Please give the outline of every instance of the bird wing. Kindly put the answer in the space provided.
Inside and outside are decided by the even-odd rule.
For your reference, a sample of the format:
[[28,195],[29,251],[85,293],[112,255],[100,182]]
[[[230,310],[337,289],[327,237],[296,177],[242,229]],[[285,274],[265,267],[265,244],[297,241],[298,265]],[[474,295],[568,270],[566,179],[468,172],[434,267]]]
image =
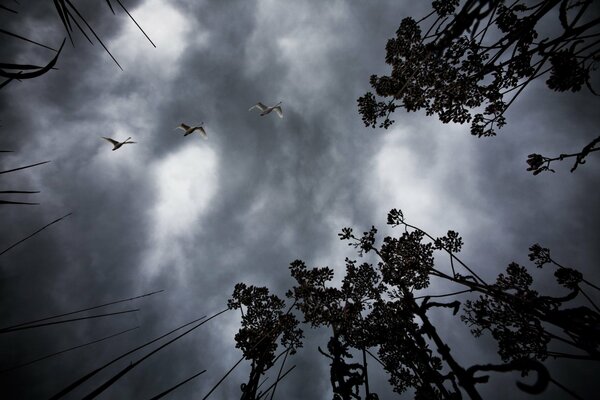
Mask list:
[[110,138],[105,137],[101,137],[103,138],[112,144],[115,145],[119,144],[120,143],[115,140]]
[[201,136],[205,139],[207,139],[207,135],[203,127],[197,127],[197,128],[199,131]]
[[281,118],[283,118],[283,114],[282,110],[280,106],[277,106],[272,109],[277,113],[277,115]]
[[186,131],[191,127],[183,123],[181,123],[177,128],[176,126],[176,130],[178,128],[183,130]]
[[269,108],[263,104],[264,103],[259,102],[253,106],[249,109],[249,111],[255,108],[257,108],[262,112]]

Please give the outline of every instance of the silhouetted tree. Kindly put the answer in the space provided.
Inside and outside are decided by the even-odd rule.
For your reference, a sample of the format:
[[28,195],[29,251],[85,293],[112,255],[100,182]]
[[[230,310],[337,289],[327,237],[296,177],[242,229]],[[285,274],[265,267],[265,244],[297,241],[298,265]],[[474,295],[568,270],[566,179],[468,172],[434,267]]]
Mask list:
[[[488,284],[455,255],[462,248],[462,240],[456,232],[450,231],[444,237],[434,238],[426,232],[407,223],[399,210],[392,210],[388,215],[388,225],[405,227],[405,231],[400,238],[385,237],[380,249],[372,248],[384,262],[380,264],[384,283],[409,290],[404,292],[403,301],[410,301],[413,289],[425,289],[431,276],[462,285],[469,292],[481,294],[478,300],[465,302],[463,320],[472,326],[475,337],[489,330],[498,343],[500,355],[504,364],[492,366],[475,365],[465,370],[453,361],[447,348],[428,319],[426,312],[430,307],[452,307],[457,314],[460,303],[456,300],[450,303],[431,303],[427,295],[420,297],[424,299],[420,304],[412,303],[413,313],[421,322],[421,329],[436,344],[438,352],[450,368],[458,383],[473,398],[474,394],[469,385],[483,381],[472,375],[477,371],[499,371],[515,369],[523,371],[535,370],[538,374],[538,382],[532,386],[519,385],[520,389],[533,393],[542,391],[548,382],[555,382],[541,363],[548,357],[598,360],[600,341],[600,311],[582,286],[600,289],[583,278],[582,274],[576,270],[564,267],[551,258],[549,250],[537,244],[530,247],[529,258],[540,268],[547,264],[555,265],[556,270],[554,274],[558,284],[571,292],[563,296],[541,295],[533,289],[533,279],[525,268],[515,263],[510,264],[505,275],[500,273],[495,284]],[[374,242],[373,230],[358,238],[352,235],[351,230],[346,229],[342,234],[343,239],[353,240],[352,245],[368,249]],[[446,273],[434,266],[431,250],[446,252],[450,256],[452,273]],[[566,345],[588,354],[561,353],[547,348],[552,343],[556,346]],[[585,306],[569,307],[565,304],[583,297],[593,308]],[[462,275],[455,271],[455,265],[465,269],[468,275]],[[562,331],[567,337],[556,334],[556,328]],[[429,239],[429,243],[423,243],[423,239]],[[450,298],[458,293],[449,293]]]
[[[533,279],[524,267],[512,262],[508,267],[505,274],[500,274],[494,284],[488,286],[477,301],[466,301],[465,308],[466,314],[461,318],[475,328],[471,331],[477,336],[488,330],[498,343],[500,355],[504,361],[527,358],[543,361],[549,356],[595,360],[600,360],[600,311],[581,286],[585,284],[582,273],[574,269],[562,267],[551,258],[549,250],[535,243],[530,249],[529,258],[540,268],[547,263],[557,266],[554,275],[558,284],[569,291],[565,296],[542,296],[532,288]],[[569,345],[588,354],[572,355],[548,351],[548,345],[553,339]],[[586,298],[596,311],[586,306],[566,307],[564,305],[576,299],[579,294]],[[545,328],[545,324],[560,328],[569,338],[562,338]]]
[[284,312],[285,301],[269,293],[268,289],[264,287],[249,286],[238,282],[228,303],[229,309],[239,309],[242,314],[241,328],[235,336],[236,347],[242,350],[244,357],[252,362],[248,383],[242,385],[242,400],[256,400],[260,377],[273,366],[276,358],[275,353],[277,349],[277,339],[281,337],[280,342],[282,346],[288,350],[290,354],[294,354],[297,348],[301,347],[303,335],[302,330],[298,328],[299,323],[295,316],[289,312]]
[[[477,386],[488,381],[487,372],[519,371],[524,375],[535,371],[534,384],[517,382],[517,388],[531,394],[542,393],[551,382],[569,391],[552,377],[543,363],[548,357],[598,360],[600,347],[600,311],[583,287],[600,290],[575,269],[564,267],[550,257],[550,251],[537,244],[531,246],[529,257],[539,268],[552,264],[558,285],[569,292],[557,295],[555,290],[543,295],[534,290],[534,280],[524,267],[512,262],[504,273],[499,275],[495,283],[489,284],[457,256],[464,244],[460,235],[453,231],[437,238],[406,222],[402,212],[394,209],[388,215],[387,224],[405,229],[398,237],[386,236],[378,246],[377,229],[373,228],[356,236],[351,228],[344,228],[338,236],[357,249],[359,257],[373,252],[379,260],[376,264],[356,262],[347,258],[345,275],[339,287],[332,286],[333,270],[327,267],[308,268],[303,261],[295,260],[289,268],[296,283],[287,294],[310,326],[331,328],[331,335],[326,349],[317,348],[329,360],[331,385],[335,399],[369,399],[377,399],[377,394],[369,390],[366,363],[353,362],[352,358],[360,352],[373,355],[370,350],[377,349],[377,360],[389,375],[389,380],[396,392],[414,391],[416,399],[459,399],[466,395],[472,399],[481,399]],[[477,363],[465,367],[456,357],[430,313],[434,309],[448,309],[458,316],[462,306],[460,319],[470,326],[475,338],[489,331],[498,344],[499,362],[494,364]],[[429,293],[430,280],[441,279],[463,290],[437,295]],[[265,288],[258,296],[241,285],[238,297],[261,299],[268,293]],[[447,254],[450,261],[446,272],[437,266],[435,253]],[[257,337],[265,337],[265,327],[253,329],[249,343],[256,343]],[[274,347],[260,353],[253,344],[254,358],[259,359],[260,354],[269,353],[272,360]],[[575,351],[569,354],[557,350],[569,346]],[[457,296],[471,294],[464,304]],[[448,302],[436,302],[433,298],[450,298]],[[581,305],[581,300],[587,301],[591,306]]]
[[[597,65],[600,46],[600,16],[596,15],[591,0],[572,1],[568,0],[542,0],[537,2],[493,0],[440,1],[434,0],[432,13],[417,21],[410,17],[403,19],[394,38],[387,41],[385,62],[393,68],[389,76],[371,76],[370,83],[376,94],[369,92],[358,99],[359,111],[366,126],[388,128],[394,121],[389,118],[398,107],[410,111],[425,110],[427,115],[437,115],[441,122],[471,123],[471,133],[479,137],[495,135],[497,130],[506,124],[505,113],[530,82],[543,75],[547,75],[546,86],[555,91],[579,91],[585,85],[595,94],[590,84],[590,73]],[[543,32],[541,26],[554,16],[558,19],[554,32]],[[549,159],[539,160],[534,163],[539,166]]]
[[355,261],[346,259],[346,275],[343,280],[341,288],[326,286],[333,277],[333,271],[328,268],[316,268],[309,270],[303,262],[298,260],[291,264],[290,271],[297,284],[286,294],[295,300],[296,307],[303,313],[305,321],[313,327],[325,326],[331,328],[332,335],[327,345],[327,352],[318,347],[319,352],[331,360],[330,376],[333,393],[343,399],[359,399],[358,390],[367,380],[366,366],[353,362],[346,362],[353,357],[349,350],[353,348],[364,350],[368,344],[367,329],[361,313],[371,309],[374,302],[379,300],[383,289],[378,275],[371,265],[366,263],[357,266]]

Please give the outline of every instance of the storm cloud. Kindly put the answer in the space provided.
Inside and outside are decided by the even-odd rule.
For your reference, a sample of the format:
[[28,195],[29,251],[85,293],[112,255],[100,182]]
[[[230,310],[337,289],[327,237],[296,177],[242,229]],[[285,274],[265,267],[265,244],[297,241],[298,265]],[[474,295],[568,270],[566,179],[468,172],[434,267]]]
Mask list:
[[[386,73],[385,44],[403,17],[426,15],[429,5],[392,1],[242,1],[147,0],[123,2],[158,47],[154,48],[122,11],[113,16],[102,1],[81,8],[123,68],[122,72],[100,47],[75,34],[76,46],[66,45],[55,69],[39,78],[11,83],[0,91],[0,150],[14,150],[0,155],[0,170],[51,159],[49,164],[1,176],[1,186],[14,190],[41,190],[33,198],[41,205],[0,208],[2,249],[69,211],[71,216],[0,257],[0,322],[4,326],[157,290],[166,291],[116,307],[112,311],[140,308],[136,313],[3,335],[1,369],[139,325],[138,329],[117,338],[0,375],[2,390],[12,398],[47,398],[84,374],[123,352],[191,320],[221,311],[237,282],[266,286],[281,297],[293,283],[288,271],[289,262],[300,258],[310,266],[329,266],[342,274],[344,258],[358,255],[336,236],[344,225],[366,230],[372,225],[384,228],[387,211],[400,207],[410,222],[438,236],[453,228],[462,234],[465,242],[462,258],[491,280],[513,260],[527,265],[527,248],[536,241],[551,249],[555,258],[581,270],[591,281],[598,277],[598,182],[600,170],[593,156],[572,175],[566,162],[557,166],[557,173],[532,176],[526,169],[527,153],[577,152],[598,134],[597,99],[588,94],[552,93],[539,81],[520,97],[507,116],[509,124],[494,138],[477,139],[469,135],[467,126],[441,124],[436,118],[396,111],[396,124],[387,131],[364,128],[355,101],[368,89],[369,75]],[[148,398],[205,368],[207,372],[170,395],[182,399],[202,397],[241,356],[233,339],[240,317],[231,310],[154,356],[107,391],[104,398]],[[331,399],[327,361],[316,350],[327,342],[327,332],[307,329],[305,347],[289,362],[299,367],[277,387],[280,397],[291,399]],[[21,5],[17,16],[1,14],[3,26],[57,47],[65,30],[49,5]],[[470,345],[464,359],[494,358],[495,344],[488,340],[473,340],[467,327],[442,314],[438,317],[452,346]],[[592,372],[575,363],[549,366],[558,379],[582,393],[590,389]],[[2,58],[20,62],[41,62],[53,53],[3,37]],[[248,365],[238,368],[217,390],[213,398],[238,398]],[[513,376],[495,376],[484,397],[502,399],[515,392]],[[373,367],[372,387],[383,399],[395,397],[382,372]],[[282,100],[284,119],[247,110],[258,101],[272,105]],[[205,123],[208,140],[173,129],[181,123]],[[101,136],[137,141],[114,152]],[[100,374],[104,379],[139,358],[139,354]],[[100,378],[75,391],[72,398],[84,395],[101,382]],[[546,395],[560,399],[563,393],[552,387]]]

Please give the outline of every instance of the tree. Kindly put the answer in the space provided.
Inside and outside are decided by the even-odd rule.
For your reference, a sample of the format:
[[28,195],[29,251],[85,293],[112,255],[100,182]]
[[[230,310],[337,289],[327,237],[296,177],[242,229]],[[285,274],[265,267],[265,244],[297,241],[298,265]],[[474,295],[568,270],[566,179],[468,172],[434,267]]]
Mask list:
[[[488,330],[498,343],[500,356],[506,361],[522,358],[530,358],[543,361],[549,356],[600,361],[600,310],[582,287],[586,284],[597,290],[596,286],[584,280],[582,274],[575,269],[563,267],[551,258],[549,249],[534,244],[530,249],[529,258],[540,268],[547,264],[557,267],[554,273],[557,283],[569,292],[562,296],[543,296],[532,288],[533,280],[526,268],[515,263],[511,263],[504,274],[500,274],[494,284],[488,286],[477,301],[466,301],[463,320],[475,328],[471,331],[477,336]],[[548,350],[548,345],[552,340],[559,341],[587,354],[571,355]],[[566,308],[564,305],[576,299],[581,294],[594,309],[584,306]],[[553,325],[567,335],[567,339],[560,337],[545,328],[544,324]]]
[[[352,245],[358,249],[360,256],[374,250],[382,260],[375,266],[366,262],[356,268],[356,261],[346,259],[346,275],[343,280],[341,289],[326,287],[325,283],[333,278],[332,270],[325,268],[306,269],[305,265],[298,261],[292,263],[291,272],[299,285],[294,287],[290,294],[296,299],[298,308],[313,326],[331,326],[333,334],[328,344],[329,355],[322,353],[331,358],[331,379],[333,392],[342,399],[360,399],[358,387],[367,383],[366,368],[356,363],[348,364],[343,360],[350,356],[348,348],[366,351],[377,346],[381,364],[390,375],[390,381],[396,392],[401,393],[410,388],[415,389],[417,398],[457,398],[458,393],[454,374],[442,375],[442,358],[462,373],[457,374],[472,398],[479,398],[472,382],[466,382],[464,370],[459,367],[426,315],[428,308],[445,305],[424,301],[419,305],[412,292],[429,286],[429,271],[433,264],[433,245],[420,243],[423,235],[419,232],[405,233],[400,239],[386,238],[380,250],[375,247],[377,229],[373,227],[358,239],[350,228],[344,228],[340,236],[342,240],[350,240]],[[441,358],[433,352],[428,339],[433,339]],[[454,388],[449,390],[443,383],[447,380],[452,381]],[[377,398],[365,388],[365,397]]]
[[325,326],[331,329],[332,334],[327,344],[327,352],[318,347],[319,352],[330,360],[330,376],[333,393],[342,400],[359,399],[358,390],[363,385],[368,385],[367,371],[364,363],[347,362],[353,357],[348,350],[352,348],[364,350],[368,346],[367,329],[362,316],[363,312],[372,308],[374,302],[379,300],[383,289],[378,275],[371,265],[366,263],[357,266],[355,261],[346,259],[346,275],[339,289],[326,285],[333,277],[333,271],[327,267],[308,270],[305,264],[299,259],[292,263],[290,268],[291,274],[297,283],[286,295],[294,300],[297,308],[304,316],[305,321],[313,327]]
[[[592,0],[542,0],[534,3],[517,0],[509,3],[502,0],[465,0],[459,9],[459,0],[444,1],[433,0],[431,13],[417,21],[410,17],[403,19],[394,38],[388,40],[385,61],[392,69],[389,76],[371,76],[370,83],[376,94],[369,92],[358,99],[359,111],[366,126],[389,128],[393,123],[390,116],[398,107],[410,112],[424,109],[427,115],[437,115],[441,122],[471,123],[471,134],[480,137],[493,135],[506,124],[505,113],[532,80],[547,75],[546,85],[555,92],[580,91],[585,85],[592,93],[596,94],[590,83],[591,71],[596,69],[600,50],[600,16],[593,14]],[[542,32],[541,25],[554,16],[558,16],[559,30],[549,33]],[[530,166],[540,167],[550,159],[536,157]],[[580,153],[584,158],[597,143],[597,139],[587,151]]]
[[[553,378],[544,364],[548,358],[600,361],[600,310],[587,292],[588,288],[600,289],[585,279],[579,271],[564,267],[551,257],[548,249],[537,244],[531,245],[529,258],[539,268],[553,266],[558,289],[550,291],[544,283],[544,294],[538,292],[533,278],[524,266],[513,263],[491,284],[486,282],[470,267],[457,256],[464,244],[460,235],[452,230],[438,239],[406,222],[401,211],[393,209],[388,215],[387,224],[404,229],[398,237],[386,236],[378,245],[377,229],[373,227],[361,235],[355,235],[352,228],[344,228],[339,237],[358,250],[358,255],[374,254],[379,262],[358,264],[355,260],[345,259],[345,275],[339,287],[332,286],[333,270],[327,267],[309,268],[299,259],[290,264],[290,272],[296,283],[286,295],[295,301],[293,305],[303,316],[305,323],[312,327],[326,327],[332,331],[326,349],[318,347],[319,352],[329,360],[331,386],[335,400],[377,399],[377,393],[369,388],[366,354],[372,356],[389,375],[389,382],[397,393],[414,390],[416,399],[459,399],[464,397],[480,399],[479,386],[488,381],[490,372],[520,371],[523,376],[535,372],[534,383],[517,382],[517,387],[526,393],[539,394],[551,383],[578,397]],[[433,309],[447,309],[469,326],[476,339],[488,331],[497,343],[499,360],[491,363],[479,362],[464,366],[444,338],[446,333],[430,315]],[[274,336],[265,336],[266,326],[279,326],[275,319],[264,319],[268,324],[260,324],[247,335],[241,333],[252,318],[247,313],[238,341],[252,348],[254,360],[259,360],[262,354],[269,354],[268,361],[273,358]],[[265,309],[267,292],[264,287],[258,295],[239,283],[234,297],[253,299]],[[460,290],[444,294],[431,294],[429,287],[432,279],[441,280]],[[257,338],[268,337],[269,350],[257,351]],[[435,253],[448,255],[449,265],[440,268]],[[284,304],[278,300],[276,308],[267,305],[266,309],[280,310]],[[362,363],[351,360],[361,352],[363,356]],[[432,301],[434,298],[450,298],[445,302]],[[251,379],[252,386],[258,382],[257,378]],[[258,362],[253,360],[253,372]],[[242,337],[253,337],[245,342]]]
[[252,362],[248,383],[242,385],[242,400],[257,400],[259,381],[262,375],[274,365],[276,358],[275,353],[277,349],[277,339],[281,336],[280,343],[286,349],[286,353],[294,354],[298,348],[302,346],[303,332],[298,327],[299,322],[291,312],[284,312],[285,302],[275,295],[271,295],[266,287],[247,286],[243,283],[238,283],[228,303],[229,309],[239,309],[242,314],[242,325],[235,337],[236,347],[242,350],[244,357]]
[[[438,388],[438,398],[451,398],[459,393],[457,385],[472,398],[477,398],[476,384],[485,382],[485,377],[474,376],[478,371],[493,371],[520,370],[524,373],[534,370],[539,374],[534,385],[517,384],[519,388],[531,393],[540,393],[550,381],[559,385],[550,375],[542,363],[548,357],[597,361],[600,354],[600,310],[585,291],[583,285],[596,290],[600,289],[586,280],[578,270],[564,267],[550,257],[550,251],[537,244],[530,247],[529,257],[537,266],[552,265],[556,268],[554,275],[558,284],[570,292],[565,295],[542,295],[533,289],[533,279],[524,267],[511,262],[505,274],[500,274],[495,284],[488,284],[455,255],[462,248],[462,240],[456,232],[450,231],[446,236],[434,238],[424,231],[407,223],[399,210],[392,210],[388,215],[388,224],[405,228],[405,232],[398,238],[386,237],[378,250],[374,245],[374,228],[359,237],[354,236],[351,229],[346,228],[339,236],[364,251],[375,251],[382,261],[379,266],[383,281],[388,288],[388,297],[403,302],[404,323],[396,327],[396,331],[403,331],[412,337],[413,344],[420,341],[415,332],[425,335],[435,346],[441,360],[430,354],[429,361],[439,369],[442,360],[450,370],[443,378],[451,381],[454,392],[443,393],[443,386],[424,388],[431,394]],[[474,365],[465,369],[457,363],[426,313],[431,307],[450,307],[457,314],[460,304],[458,300],[447,303],[431,303],[428,293],[414,298],[413,291],[427,289],[431,277],[440,278],[464,287],[468,293],[480,293],[479,299],[465,302],[461,319],[473,327],[472,331],[476,337],[488,330],[497,342],[502,364]],[[449,254],[451,272],[444,272],[434,265],[432,254],[434,250]],[[397,362],[414,373],[421,370],[401,359],[409,352],[402,351],[394,358],[385,353],[385,347],[381,346],[379,351],[382,358]],[[549,344],[570,346],[576,353],[559,352],[549,348]],[[575,302],[581,297],[592,306],[567,307],[567,303]],[[423,381],[442,383],[440,375],[431,374]],[[382,328],[376,324],[370,331],[392,332],[388,325]],[[463,268],[468,274],[464,275],[456,271],[455,266]],[[411,328],[411,322],[419,321],[418,328]],[[455,297],[462,292],[438,297]],[[556,334],[557,328],[566,335]],[[416,386],[417,393],[424,390]],[[414,386],[415,381],[405,380]],[[394,321],[388,317],[383,321]]]

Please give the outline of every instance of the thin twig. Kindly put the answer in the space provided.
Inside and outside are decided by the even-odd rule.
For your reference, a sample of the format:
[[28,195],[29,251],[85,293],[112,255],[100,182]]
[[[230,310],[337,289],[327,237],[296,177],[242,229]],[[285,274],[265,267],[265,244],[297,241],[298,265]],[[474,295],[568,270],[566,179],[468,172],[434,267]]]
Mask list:
[[183,385],[200,375],[206,372],[206,369],[200,372],[181,382],[167,390],[151,398],[150,400],[157,400],[161,398]]
[[[60,47],[57,52],[57,53],[49,63],[45,66],[40,68],[36,71],[24,73],[22,70],[15,73],[6,71],[0,68],[0,75],[8,80],[0,84],[0,88],[4,86],[13,79],[29,79],[37,77],[42,75],[53,69],[64,46],[65,40],[63,40]],[[9,69],[19,69],[20,67],[17,63]]]
[[121,303],[153,295],[159,293],[163,292],[165,290],[159,290],[155,291],[141,295],[129,298],[113,301],[99,305],[91,307],[65,313],[25,322],[10,326],[2,328],[0,330],[9,329],[31,324],[37,323],[48,320],[62,317],[96,309],[107,306]]
[[[52,162],[50,161],[46,161],[38,163],[16,168],[10,170],[0,171],[0,174],[3,174],[12,172],[25,169],[31,168],[36,166],[41,165]],[[5,152],[9,152],[7,151],[2,151]]]
[[261,395],[257,397],[257,400],[259,400],[269,392],[272,388],[276,386],[278,382],[282,380],[294,369],[295,369],[296,365],[294,365],[289,369],[279,378],[278,378],[276,382],[275,382],[264,391]]
[[580,400],[585,400],[580,396],[578,395],[574,392],[555,380],[551,377],[549,378],[551,382],[574,398]]
[[69,213],[53,221],[39,229],[33,233],[10,246],[0,253],[0,256],[4,254],[13,248],[34,236],[45,229],[54,224],[71,215],[72,215],[72,212]]
[[572,359],[587,360],[587,361],[591,360],[600,361],[600,359],[598,358],[594,358],[589,355],[580,355],[565,353],[553,351],[547,351],[547,355],[556,358],[565,358]]
[[16,14],[17,14],[19,13],[15,10],[9,8],[3,5],[0,5],[0,9],[2,9],[9,12]]
[[118,312],[108,313],[70,319],[59,321],[49,322],[31,325],[29,325],[13,328],[0,330],[0,333],[7,333],[16,331],[36,328],[46,326],[61,324],[83,320],[100,318],[117,315],[130,313],[139,311],[141,309],[132,309]]
[[116,0],[117,2],[123,9],[135,24],[148,40],[153,46],[154,47],[156,48],[156,46],[153,42],[141,27],[129,12],[123,5],[120,0]]
[[[273,390],[271,394],[270,400],[273,400],[274,395],[276,390],[277,384],[277,383],[280,379],[285,363],[289,354],[290,348],[288,347],[289,348],[285,351],[285,355],[279,370],[278,373],[275,384],[273,387]],[[266,390],[270,390],[270,388]]]
[[89,24],[85,18],[81,15],[77,9],[69,0],[65,0],[66,4],[68,4],[75,12],[88,28],[94,36],[102,46],[112,59],[118,67],[122,70],[124,70],[123,69],[116,59],[109,50],[104,43]]
[[579,291],[588,301],[596,310],[599,314],[600,313],[600,309],[590,297],[580,288],[579,287]]
[[227,377],[244,359],[244,356],[242,356],[225,374],[211,389],[202,399],[203,400],[207,399]]
[[367,349],[365,349],[366,353],[368,354],[382,366],[387,370],[389,370],[386,366],[379,358],[374,355]]
[[126,374],[139,365],[154,354],[198,328],[221,314],[229,310],[230,309],[225,309],[218,313],[217,313],[205,320],[200,322],[196,325],[172,339],[155,349],[135,362],[132,363],[98,387],[82,399],[86,400],[90,400],[96,397],[115,383]]
[[12,36],[27,42],[37,45],[42,47],[56,52],[57,50],[53,48],[27,38],[13,33],[0,28],[0,33],[2,33],[6,35]]
[[137,325],[136,327],[125,330],[87,343],[69,348],[43,356],[28,362],[14,366],[4,370],[0,371],[0,374],[8,372],[30,365],[52,357],[80,348],[84,347],[118,336],[134,330],[140,328]]
[[447,297],[465,293],[471,292],[474,290],[472,289],[466,289],[468,290],[463,290],[451,293],[440,295],[428,295],[420,296],[413,298],[416,300],[421,299],[426,297],[431,298],[436,298]]
[[22,202],[12,201],[4,200],[0,200],[0,204],[13,205],[39,205],[40,203]]
[[54,400],[59,399],[63,397],[79,386],[104,369],[109,366],[127,356],[175,332],[185,327],[195,323],[205,318],[206,316],[201,317],[176,328],[166,333],[135,348],[124,353],[92,371],[80,378],[75,381],[50,398],[50,400]]

